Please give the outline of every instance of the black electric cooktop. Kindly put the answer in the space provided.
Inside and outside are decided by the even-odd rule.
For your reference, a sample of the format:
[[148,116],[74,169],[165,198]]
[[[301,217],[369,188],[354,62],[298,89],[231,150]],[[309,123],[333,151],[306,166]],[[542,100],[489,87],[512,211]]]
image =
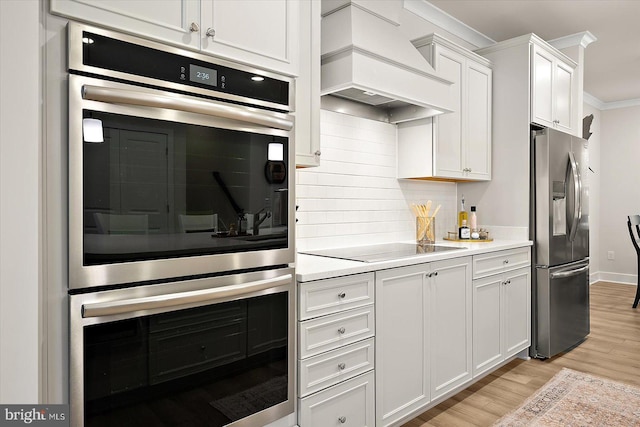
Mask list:
[[363,262],[377,262],[405,258],[425,254],[462,249],[465,249],[461,247],[457,247],[438,245],[420,245],[408,243],[393,243],[386,244],[330,249],[307,251],[302,251],[299,253],[304,254],[320,256]]

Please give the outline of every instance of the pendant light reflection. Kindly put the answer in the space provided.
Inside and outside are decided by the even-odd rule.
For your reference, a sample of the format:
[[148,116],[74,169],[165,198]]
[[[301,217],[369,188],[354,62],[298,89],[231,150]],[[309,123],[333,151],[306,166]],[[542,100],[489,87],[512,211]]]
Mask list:
[[104,139],[102,121],[98,119],[84,118],[83,121],[83,136],[84,142],[89,143],[103,143]]
[[259,82],[264,81],[264,77],[256,75],[255,75],[251,77],[251,80],[255,82]]
[[283,145],[284,144],[280,143],[273,142],[268,144],[268,160],[271,161],[283,161],[284,159],[284,154]]

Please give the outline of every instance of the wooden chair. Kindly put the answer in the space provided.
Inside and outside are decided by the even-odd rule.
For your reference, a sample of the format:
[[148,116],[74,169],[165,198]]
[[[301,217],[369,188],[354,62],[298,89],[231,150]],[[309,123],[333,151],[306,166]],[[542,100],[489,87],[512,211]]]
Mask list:
[[[638,273],[638,281],[636,294],[635,299],[633,304],[633,308],[636,308],[640,299],[640,215],[633,215],[628,217],[628,221],[627,223],[632,242],[635,248],[637,253]],[[635,228],[635,232],[634,234],[632,226],[636,227]]]

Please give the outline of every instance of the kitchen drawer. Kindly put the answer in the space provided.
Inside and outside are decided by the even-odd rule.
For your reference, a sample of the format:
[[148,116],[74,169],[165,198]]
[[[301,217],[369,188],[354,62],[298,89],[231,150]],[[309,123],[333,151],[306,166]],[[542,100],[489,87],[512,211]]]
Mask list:
[[373,304],[365,307],[354,309],[336,314],[322,317],[300,322],[299,329],[299,358],[301,359],[327,351],[368,338],[373,337],[375,329],[374,314],[374,309]]
[[370,338],[347,346],[299,361],[299,389],[298,396],[304,397],[310,394],[366,372],[374,369],[374,339]]
[[179,378],[247,358],[247,336],[245,319],[241,318],[234,322],[202,330],[176,331],[172,333],[163,333],[151,334],[149,338],[149,384],[157,384],[169,380]]
[[326,427],[330,426],[369,427],[375,427],[374,390],[374,372],[369,372],[299,400],[299,426],[304,427]]
[[303,283],[299,283],[299,320],[303,320],[334,313],[370,304],[374,302],[374,273],[367,273]]
[[490,275],[512,270],[531,265],[531,256],[530,247],[513,249],[487,253],[473,256],[473,279],[482,278]]

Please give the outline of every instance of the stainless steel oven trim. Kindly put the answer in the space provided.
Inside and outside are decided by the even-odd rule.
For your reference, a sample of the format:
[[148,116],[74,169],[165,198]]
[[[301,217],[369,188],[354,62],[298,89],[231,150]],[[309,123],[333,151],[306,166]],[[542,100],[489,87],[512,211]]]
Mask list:
[[[137,91],[171,97],[191,98],[185,95],[178,95],[153,89],[143,88],[83,76],[69,75],[69,271],[69,290],[116,284],[139,282],[261,267],[269,265],[286,265],[293,262],[295,257],[295,209],[295,187],[293,183],[295,174],[295,132],[258,125],[243,121],[196,113],[163,108],[107,103],[82,99],[82,89],[84,85],[120,89],[133,88]],[[87,266],[83,266],[83,218],[82,125],[82,109],[199,125],[288,137],[289,143],[287,173],[289,178],[288,199],[288,248],[202,256]],[[287,114],[264,111],[267,116],[293,121],[293,117]]]
[[[84,417],[84,389],[83,385],[84,365],[83,359],[84,337],[83,328],[87,326],[165,312],[242,299],[286,291],[289,295],[288,316],[288,396],[288,400],[244,419],[228,424],[228,427],[252,427],[264,425],[294,413],[296,399],[295,390],[295,335],[296,291],[293,268],[279,269],[184,281],[91,293],[70,295],[69,299],[70,311],[70,347],[69,351],[70,363],[69,375],[70,413],[70,426],[75,427],[82,427]],[[133,299],[159,296],[179,292],[189,292],[218,289],[232,288],[261,281],[273,281],[271,286],[257,290],[253,289],[245,293],[235,293],[204,301],[184,303],[169,309],[159,308],[144,309],[110,315],[82,317],[83,306],[94,304],[114,303]]]
[[[270,108],[286,111],[295,111],[295,81],[293,77],[286,76],[251,66],[233,62],[210,55],[207,55],[166,44],[153,41],[109,30],[69,21],[68,28],[68,35],[69,69],[99,75],[107,75],[111,77],[146,84],[215,97]],[[82,61],[82,31],[87,31],[124,41],[159,50],[203,61],[216,63],[222,66],[233,68],[247,72],[284,81],[289,83],[289,96],[288,105],[286,105],[248,98],[221,92],[215,92],[197,87],[170,82],[160,81],[156,79],[140,76],[135,76],[125,73],[84,65]]]
[[91,85],[83,85],[81,90],[83,99],[109,103],[158,108],[168,108],[174,110],[197,113],[241,121],[290,131],[293,126],[293,120],[284,114],[272,113],[248,107],[241,107],[209,100],[195,98],[168,93],[164,94],[159,94],[154,91],[144,91],[121,89],[113,87],[103,87]]
[[144,310],[175,308],[194,303],[218,302],[222,298],[231,298],[244,295],[248,293],[260,291],[291,282],[293,276],[289,274],[275,278],[265,279],[238,285],[231,285],[218,288],[196,290],[122,300],[97,303],[82,304],[82,318],[99,317],[117,314],[137,312]]

